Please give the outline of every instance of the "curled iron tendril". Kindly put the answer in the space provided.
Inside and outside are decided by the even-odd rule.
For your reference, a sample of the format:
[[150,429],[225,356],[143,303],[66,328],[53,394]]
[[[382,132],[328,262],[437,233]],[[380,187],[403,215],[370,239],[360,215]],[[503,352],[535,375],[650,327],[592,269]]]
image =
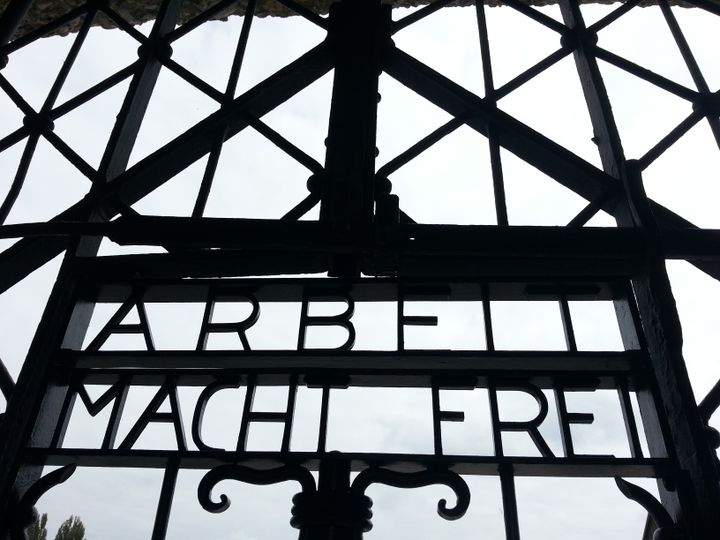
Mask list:
[[641,505],[651,516],[657,528],[653,535],[653,540],[667,540],[680,538],[679,531],[668,512],[664,507],[652,494],[640,487],[630,483],[616,476],[615,481],[622,494],[629,499],[634,501]]
[[55,470],[39,478],[25,493],[15,505],[11,535],[12,540],[20,539],[25,540],[24,529],[33,523],[38,519],[38,514],[34,506],[43,495],[54,487],[64,482],[73,475],[76,469],[76,464],[70,464]]
[[379,483],[394,487],[407,488],[425,487],[430,485],[441,484],[449,487],[455,494],[457,501],[454,507],[448,508],[447,499],[442,499],[438,502],[437,509],[439,515],[447,520],[455,520],[460,518],[465,514],[469,507],[471,495],[468,485],[460,475],[448,470],[428,470],[410,473],[403,473],[377,467],[371,467],[361,472],[353,481],[351,489],[358,493],[363,494],[370,484]]
[[225,494],[221,494],[219,502],[211,500],[211,493],[214,487],[221,481],[230,479],[257,485],[267,485],[292,480],[299,482],[303,492],[315,492],[315,480],[309,471],[297,465],[287,465],[270,469],[256,469],[239,465],[228,464],[219,466],[211,470],[203,477],[198,486],[198,501],[206,511],[213,513],[224,512],[230,505],[230,500]]

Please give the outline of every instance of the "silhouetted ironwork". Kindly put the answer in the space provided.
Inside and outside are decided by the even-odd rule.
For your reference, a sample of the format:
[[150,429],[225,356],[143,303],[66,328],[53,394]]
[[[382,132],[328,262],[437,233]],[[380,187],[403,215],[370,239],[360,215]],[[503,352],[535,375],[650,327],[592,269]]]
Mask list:
[[[371,502],[363,492],[373,482],[408,489],[437,483],[451,487],[458,500],[438,502],[438,513],[447,520],[463,517],[471,501],[464,475],[492,475],[500,478],[507,539],[520,539],[514,478],[525,475],[615,477],[622,493],[647,509],[656,524],[656,538],[713,539],[720,528],[717,433],[706,425],[720,403],[718,384],[697,407],[682,358],[679,322],[663,261],[682,258],[720,280],[720,231],[700,229],[644,195],[641,173],[698,122],[707,121],[720,148],[720,95],[711,91],[666,0],[659,6],[697,89],[685,87],[597,45],[597,33],[640,4],[630,0],[588,27],[575,0],[559,0],[563,23],[520,1],[504,3],[558,34],[559,49],[500,87],[494,86],[484,3],[474,2],[486,93],[482,99],[395,46],[391,36],[450,3],[440,0],[393,22],[390,7],[374,0],[341,0],[325,18],[289,0],[280,3],[328,33],[324,41],[240,96],[234,97],[257,3],[249,0],[226,87],[220,91],[173,60],[171,44],[233,4],[225,0],[181,25],[176,24],[182,0],[162,0],[150,35],[140,33],[107,2],[90,1],[40,28],[15,37],[15,31],[32,2],[13,0],[0,20],[0,66],[13,61],[13,53],[70,23],[79,21],[72,47],[43,105],[36,111],[0,72],[0,87],[24,114],[23,125],[0,140],[0,151],[24,143],[22,159],[0,207],[0,223],[4,223],[20,193],[38,142],[44,138],[92,183],[87,196],[47,222],[1,225],[0,238],[20,238],[0,255],[0,293],[63,252],[62,269],[16,385],[0,363],[0,386],[9,403],[0,424],[0,538],[22,538],[38,497],[81,467],[145,467],[165,470],[152,535],[153,540],[165,538],[179,470],[208,469],[198,488],[198,502],[209,512],[223,512],[230,503],[226,495],[213,495],[213,488],[225,478],[263,485],[289,480],[300,482],[290,521],[303,539],[358,538],[371,528]],[[388,177],[463,125],[488,138],[497,227],[418,224],[404,209]],[[326,450],[330,390],[352,386],[429,388],[432,398],[432,454],[352,453]],[[251,127],[308,170],[307,195],[277,220],[224,219],[203,217],[225,140]],[[496,103],[570,54],[574,57],[602,161],[602,170],[499,109]],[[597,61],[603,60],[691,103],[693,112],[637,160],[626,159]],[[587,200],[587,206],[564,227],[512,227],[508,225],[501,147],[519,157]],[[162,68],[170,70],[220,106],[217,111],[131,167],[128,160]],[[378,79],[384,72],[453,117],[379,169],[375,164]],[[486,347],[482,351],[410,350],[404,341],[407,328],[437,325],[437,316],[405,313],[407,301],[472,300],[483,306]],[[325,163],[319,163],[261,120],[263,116],[332,70],[334,79]],[[566,347],[564,351],[496,351],[490,301],[554,301],[559,306]],[[101,14],[138,42],[138,59],[75,97],[58,104],[58,97],[95,17]],[[54,132],[54,122],[125,80],[130,84],[98,168],[91,166]],[[631,457],[577,454],[570,426],[594,422],[594,416],[569,410],[566,392],[616,390]],[[443,446],[443,424],[464,421],[464,413],[441,408],[441,390],[487,388],[493,444],[492,455],[448,455]],[[146,311],[147,303],[202,303],[205,307],[195,346],[189,350],[157,351]],[[209,156],[190,217],[143,217],[130,207],[205,155]],[[569,301],[613,301],[624,351],[579,351]],[[397,305],[396,351],[358,351],[352,317],[356,303],[382,301]],[[215,392],[240,387],[247,389],[235,449],[216,448],[203,439],[204,410]],[[270,302],[295,302],[301,306],[295,349],[254,350],[247,334]],[[299,387],[322,389],[316,450],[296,452],[290,446]],[[97,448],[66,448],[63,443],[73,409],[82,405],[92,417],[110,408],[105,434]],[[522,392],[536,401],[534,417],[523,422],[503,420],[497,395],[506,391]],[[130,388],[156,386],[155,394],[122,440],[117,432]],[[258,421],[282,426],[282,440],[276,452],[247,450],[248,430]],[[555,397],[563,451],[556,456],[537,428],[549,413],[545,389]],[[142,450],[135,445],[148,427],[160,423],[172,425],[174,449]],[[168,253],[96,257],[102,237],[121,244],[165,247]],[[260,385],[288,388],[283,410],[257,411],[252,400]],[[334,348],[313,348],[307,330],[321,326],[341,328],[347,338]],[[505,455],[503,433],[527,433],[540,457]],[[121,305],[101,331],[83,346],[95,304]],[[184,432],[178,388],[202,388],[192,415],[191,434]],[[212,314],[218,302],[237,302],[251,307],[245,320],[216,322]],[[105,342],[120,334],[140,336],[143,348],[106,351]],[[208,340],[218,334],[237,334],[241,350],[209,351]],[[582,228],[600,209],[616,217],[618,229]],[[622,477],[657,477],[660,502]],[[342,302],[345,311],[332,315],[313,314],[311,303]],[[716,17],[720,10],[711,0],[689,2]],[[99,398],[91,399],[87,385],[109,385]],[[298,221],[319,204],[319,221]],[[271,277],[325,272],[328,278]],[[641,445],[640,419],[650,452]],[[63,467],[41,477],[44,466]],[[123,322],[134,309],[139,322]],[[632,408],[636,397],[642,418]]]

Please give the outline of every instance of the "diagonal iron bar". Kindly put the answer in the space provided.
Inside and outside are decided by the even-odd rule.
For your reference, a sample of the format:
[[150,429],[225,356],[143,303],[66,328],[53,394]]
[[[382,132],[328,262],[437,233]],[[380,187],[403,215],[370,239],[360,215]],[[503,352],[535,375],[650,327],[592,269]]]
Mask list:
[[[215,133],[222,127],[227,127],[226,138],[230,138],[248,126],[247,114],[260,118],[332,69],[332,53],[326,42],[321,44],[236,99],[225,108],[213,114],[112,180],[106,185],[100,186],[95,193],[72,206],[54,218],[53,221],[73,221],[85,219],[86,214],[93,210],[115,214],[114,207],[117,201],[130,205],[147,195],[210,151]],[[0,292],[5,291],[33,271],[59,254],[66,246],[65,239],[54,238],[50,239],[23,239],[4,252],[0,253]]]

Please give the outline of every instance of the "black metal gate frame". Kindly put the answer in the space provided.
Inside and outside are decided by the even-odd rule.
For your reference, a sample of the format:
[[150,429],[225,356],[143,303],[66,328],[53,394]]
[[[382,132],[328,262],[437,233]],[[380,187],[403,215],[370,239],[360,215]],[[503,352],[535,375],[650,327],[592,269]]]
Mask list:
[[[640,3],[627,1],[587,28],[576,0],[559,0],[564,24],[516,0],[504,3],[558,33],[560,49],[499,88],[494,88],[484,4],[475,2],[487,97],[477,97],[394,46],[391,35],[452,2],[436,1],[398,21],[391,21],[390,8],[374,1],[343,0],[324,18],[289,0],[277,0],[328,32],[325,41],[239,97],[234,96],[256,3],[249,1],[227,87],[221,92],[173,61],[171,43],[234,3],[226,0],[180,26],[176,26],[181,0],[163,0],[151,33],[146,37],[127,23],[110,2],[89,1],[42,28],[12,39],[32,1],[12,0],[0,20],[1,66],[12,60],[12,53],[73,20],[82,20],[73,45],[43,106],[36,112],[0,73],[0,86],[26,116],[22,127],[0,140],[0,152],[27,138],[25,150],[10,191],[0,207],[0,222],[4,222],[20,192],[37,143],[42,136],[91,181],[89,195],[48,222],[0,226],[0,238],[23,238],[0,255],[0,291],[4,291],[65,250],[62,268],[17,385],[5,375],[2,387],[9,401],[1,426],[0,497],[6,534],[20,537],[39,495],[71,474],[68,467],[40,478],[42,466],[53,460],[39,449],[51,447],[69,386],[54,370],[60,351],[81,349],[96,298],[86,295],[83,282],[127,284],[145,280],[329,272],[336,284],[350,286],[361,274],[438,282],[514,280],[524,283],[631,280],[614,299],[626,349],[643,351],[652,375],[637,391],[652,459],[666,460],[658,475],[662,506],[620,479],[622,491],[648,508],[657,526],[693,539],[712,539],[720,529],[718,471],[707,422],[720,402],[720,383],[697,407],[682,358],[680,326],[664,265],[665,258],[682,258],[719,280],[717,231],[700,229],[645,196],[641,172],[697,123],[706,119],[720,147],[720,95],[710,91],[667,1],[658,3],[698,90],[689,89],[597,46],[597,33]],[[462,124],[486,136],[489,143],[498,227],[419,225],[403,212],[387,177]],[[438,507],[444,517],[458,517],[466,498],[464,484],[448,466],[415,474],[369,468],[349,487],[350,459],[325,456],[316,463],[321,473],[318,488],[306,469],[292,462],[264,473],[241,465],[222,464],[204,479],[201,502],[208,510],[222,509],[208,497],[218,478],[235,477],[258,484],[295,478],[303,487],[293,520],[303,537],[358,536],[369,527],[369,503],[362,491],[374,480],[406,487],[436,482],[451,484],[459,498],[457,508]],[[202,216],[224,141],[248,127],[256,130],[309,169],[308,196],[279,220],[208,219]],[[603,163],[602,171],[498,109],[495,102],[571,53],[574,57]],[[602,60],[692,103],[694,111],[638,160],[626,160],[597,62]],[[564,228],[508,227],[499,147],[503,147],[586,199],[589,204]],[[127,163],[157,78],[161,68],[170,69],[221,105],[219,110],[132,167]],[[454,117],[376,172],[375,143],[378,76],[384,72]],[[334,81],[325,165],[318,163],[261,121],[261,117],[334,68]],[[102,13],[140,43],[137,61],[59,106],[55,101],[97,13]],[[128,78],[131,83],[98,169],[89,165],[53,132],[53,121]],[[206,154],[210,156],[192,215],[188,218],[157,218],[138,215],[130,206]],[[494,473],[501,476],[508,539],[519,538],[512,480],[516,463],[494,463]],[[179,459],[171,456],[156,465],[167,468],[153,538],[164,537]],[[166,246],[169,254],[95,258],[102,236],[119,243]],[[601,209],[616,217],[619,229],[595,230],[580,227]],[[691,4],[717,17],[720,8],[710,0],[689,0]],[[311,223],[296,221],[319,203],[320,221]],[[77,368],[70,363],[65,369],[67,377]]]

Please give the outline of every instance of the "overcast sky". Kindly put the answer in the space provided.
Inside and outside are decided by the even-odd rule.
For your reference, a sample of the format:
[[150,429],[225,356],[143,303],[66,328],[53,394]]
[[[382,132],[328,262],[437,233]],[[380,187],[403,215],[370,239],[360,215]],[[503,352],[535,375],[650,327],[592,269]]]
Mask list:
[[[420,223],[495,224],[487,143],[483,137],[464,126],[390,177],[403,209]],[[645,520],[643,510],[620,495],[611,479],[519,479],[517,484],[522,540],[627,538],[639,540]],[[68,514],[81,514],[90,540],[150,537],[162,471],[81,469],[66,483],[42,498],[39,509],[49,513],[50,536]],[[252,130],[245,130],[225,144],[206,216],[278,218],[303,198],[309,172]],[[335,450],[432,452],[428,389],[333,391],[328,445]],[[171,539],[213,538],[247,540],[296,537],[289,525],[290,498],[299,488],[294,482],[260,488],[224,481],[215,493],[227,492],[235,504],[224,514],[208,514],[198,505],[195,493],[202,471],[181,471],[167,538]],[[453,496],[441,486],[406,491],[374,486],[367,492],[375,500],[372,539],[504,537],[499,484],[495,477],[468,478],[474,498],[468,515],[456,522],[442,521],[434,511],[438,498]],[[649,195],[699,226],[720,227],[717,209],[719,154],[706,122],[701,122],[644,173]],[[599,159],[572,58],[567,58],[500,102],[499,107],[599,167]],[[470,8],[447,8],[395,35],[396,45],[482,97],[483,81],[474,11]],[[684,327],[686,360],[697,395],[702,397],[720,375],[717,328],[720,285],[685,262],[667,264]],[[602,67],[628,157],[638,158],[691,111],[689,104],[603,63]],[[502,152],[511,225],[564,225],[585,205],[585,201],[507,152]],[[600,45],[694,89],[658,8],[636,9],[600,33]],[[41,141],[22,193],[7,222],[42,221],[55,215],[87,193],[90,183],[47,143]],[[213,101],[164,69],[130,161],[135,163],[217,109]],[[378,135],[379,167],[450,117],[387,76],[381,77]],[[237,93],[245,91],[323,39],[323,31],[301,19],[258,19],[254,23]],[[559,36],[508,8],[488,9],[495,82],[497,87],[559,47]],[[16,377],[60,263],[57,258],[0,297],[0,356]],[[333,77],[330,73],[266,116],[263,120],[322,163]],[[557,306],[551,302],[526,305],[493,304],[493,322],[499,349],[564,349]],[[173,44],[173,59],[222,90],[242,20],[233,16],[228,22],[211,22]],[[97,165],[127,85],[120,85],[56,122],[56,133],[92,165]],[[121,32],[93,28],[58,102],[62,102],[135,60],[137,43]],[[53,36],[14,53],[3,73],[34,107],[40,106],[72,40]],[[580,452],[628,455],[616,397],[610,391],[568,397],[571,407],[597,415],[594,425],[572,427]],[[492,453],[486,390],[443,392],[442,407],[466,411],[466,422],[442,426],[447,452],[487,455]],[[458,302],[441,306],[419,305],[418,310],[439,310],[440,327],[407,334],[411,345],[463,349],[484,348],[480,305]],[[193,348],[203,305],[149,305],[150,322],[159,348]],[[712,91],[720,88],[720,64],[716,56],[720,20],[704,12],[674,8]],[[134,206],[140,213],[189,216],[204,168],[204,158]],[[618,350],[617,327],[609,304],[572,305],[581,350]],[[357,349],[394,349],[394,305],[358,305],[353,321],[358,329]],[[263,306],[262,319],[249,335],[255,348],[293,348],[298,305]],[[223,416],[222,409],[240,411],[244,389],[223,392],[209,405],[207,437],[219,446],[232,446],[240,416]],[[302,389],[298,397],[299,426],[293,436],[293,449],[311,449],[320,391]],[[91,421],[81,409],[69,428],[67,446],[94,444],[107,412]],[[118,436],[121,441],[153,393],[153,389],[134,389]],[[23,142],[0,154],[0,195],[9,189]],[[0,138],[18,128],[23,118],[0,91]],[[519,395],[500,403],[511,419],[533,416],[536,406]],[[550,413],[541,430],[555,454],[562,454],[553,399],[550,394]],[[139,447],[170,447],[167,430],[152,427],[139,442]],[[505,441],[510,452],[534,456],[536,449],[523,434]],[[116,306],[99,306],[89,334],[92,339]],[[182,389],[185,421],[189,423],[198,390]],[[251,433],[251,446],[272,447],[277,433]],[[583,6],[589,24],[608,12],[609,6]],[[258,397],[258,407],[276,401],[282,389]],[[608,215],[599,214],[590,225],[614,226]],[[105,242],[102,254],[131,251]],[[559,8],[550,5],[541,10],[560,20]],[[212,347],[237,348],[239,344],[217,340]],[[338,337],[328,334],[318,339],[328,344]],[[652,489],[652,481],[638,482]]]

